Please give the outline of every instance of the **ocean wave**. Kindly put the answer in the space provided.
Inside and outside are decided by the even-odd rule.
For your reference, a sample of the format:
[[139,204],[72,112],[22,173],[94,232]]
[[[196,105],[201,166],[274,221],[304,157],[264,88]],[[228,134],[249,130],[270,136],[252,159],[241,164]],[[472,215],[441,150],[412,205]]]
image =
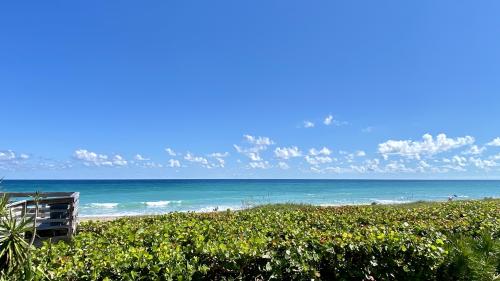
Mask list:
[[220,206],[210,206],[199,208],[192,211],[199,213],[204,213],[217,211],[221,211],[232,210],[232,211],[244,209],[240,206],[235,206],[225,205],[227,206],[222,205]]
[[329,203],[321,203],[317,206],[324,207],[331,207],[338,206],[341,204]]
[[335,207],[350,206],[367,205],[371,204],[367,202],[351,202],[345,201],[347,202],[342,201],[341,202],[329,203],[325,203],[313,204],[313,206],[328,207]]
[[148,207],[164,207],[170,204],[181,204],[182,202],[182,200],[175,200],[171,201],[167,200],[163,200],[159,201],[154,201],[142,202]]
[[80,215],[79,213],[79,217],[84,218],[98,218],[117,217],[122,217],[137,216],[141,216],[148,215],[147,213],[137,212],[111,212],[113,213],[108,213],[84,214]]
[[[175,212],[188,212],[203,213],[214,212],[216,209],[218,207],[217,211],[225,211],[229,209],[233,211],[244,209],[240,206],[220,205],[221,206],[209,206],[196,208],[192,208],[174,211],[160,208],[147,208],[140,210],[136,210],[120,211],[120,208],[114,209],[110,208],[106,210],[96,208],[92,212],[79,215],[79,217],[86,218],[97,218],[118,217],[139,216],[160,215],[167,214]],[[179,202],[178,200],[174,202]]]
[[409,203],[413,201],[403,200],[399,200],[381,199],[370,199],[374,202],[381,204],[400,204]]
[[91,207],[102,208],[116,208],[118,205],[118,203],[91,203],[89,204]]

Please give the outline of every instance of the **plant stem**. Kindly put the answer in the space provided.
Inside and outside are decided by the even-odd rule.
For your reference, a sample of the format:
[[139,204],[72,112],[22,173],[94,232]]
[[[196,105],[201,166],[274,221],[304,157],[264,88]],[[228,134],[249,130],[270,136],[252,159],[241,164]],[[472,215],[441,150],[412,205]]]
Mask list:
[[36,234],[36,223],[38,215],[38,211],[39,207],[38,202],[38,198],[35,198],[35,213],[33,225],[33,230],[29,248],[31,249],[31,248],[34,243],[35,238]]

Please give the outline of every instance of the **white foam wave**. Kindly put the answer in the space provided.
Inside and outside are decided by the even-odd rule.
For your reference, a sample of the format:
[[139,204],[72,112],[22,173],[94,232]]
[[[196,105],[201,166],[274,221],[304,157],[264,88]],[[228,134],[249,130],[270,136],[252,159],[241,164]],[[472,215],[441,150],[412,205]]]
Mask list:
[[381,199],[371,199],[375,202],[381,204],[400,204],[409,203],[412,201],[404,200],[397,200]]
[[116,208],[118,205],[118,203],[90,203],[91,208],[92,207],[101,208]]
[[171,203],[169,202],[171,201],[152,201],[150,202],[144,202],[145,205],[149,207],[161,207],[166,206]]
[[333,207],[350,206],[367,205],[369,205],[369,203],[365,202],[339,202],[335,203],[327,203],[313,204],[313,206],[316,205],[322,207]]
[[147,214],[139,212],[115,212],[111,213],[107,213],[91,214],[84,214],[80,215],[79,213],[79,217],[86,218],[98,218],[117,217],[123,217],[136,216],[140,216],[147,215]]
[[148,207],[164,207],[170,204],[179,204],[183,201],[179,200],[170,201],[166,200],[161,200],[163,201],[154,201],[144,202],[144,204]]
[[318,205],[321,207],[328,207],[339,206],[339,204],[329,203],[322,203]]
[[206,206],[208,207],[204,207],[194,210],[194,211],[198,213],[204,213],[218,211],[225,211],[229,209],[234,211],[244,209],[240,206]]

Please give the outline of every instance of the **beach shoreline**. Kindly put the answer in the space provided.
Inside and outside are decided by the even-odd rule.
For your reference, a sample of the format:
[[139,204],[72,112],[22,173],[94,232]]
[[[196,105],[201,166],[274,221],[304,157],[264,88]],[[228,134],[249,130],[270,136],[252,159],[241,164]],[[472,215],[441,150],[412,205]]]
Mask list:
[[[182,211],[180,212],[187,213],[220,213],[225,212],[229,210],[233,212],[241,211],[256,208],[263,206],[282,205],[300,205],[313,207],[324,208],[336,207],[355,206],[365,206],[370,205],[369,203],[349,204],[320,204],[294,203],[276,203],[274,204],[266,204],[251,206],[251,207],[231,209],[221,209],[209,211]],[[159,216],[172,214],[180,211],[178,211],[168,211],[170,212],[151,214],[128,214],[120,215],[86,216],[78,217],[77,220],[79,222],[94,221],[111,221],[116,220],[122,218],[142,218]],[[393,205],[410,204],[416,202],[406,202],[404,203],[389,203],[383,204],[378,202],[377,205]]]
[[[374,202],[370,203],[348,204],[343,204],[339,205],[335,204],[323,204],[315,205],[317,204],[295,203],[284,203],[268,204],[258,205],[246,208],[236,209],[230,209],[230,211],[234,212],[247,210],[261,207],[270,206],[278,206],[289,205],[309,207],[322,208],[337,208],[357,206],[367,206],[371,205],[376,206],[413,206],[423,204],[427,205],[430,204],[436,204],[445,203],[451,201],[441,200],[436,200],[430,201],[418,200],[416,201],[400,203],[378,203]],[[123,218],[142,218],[153,217],[172,214],[177,212],[175,211],[153,214],[122,215],[118,215],[88,216],[83,216],[77,218],[78,223],[82,222],[95,221],[102,222],[111,221]],[[472,201],[495,200],[499,198],[490,197],[492,198],[474,199],[456,199],[452,201]],[[195,211],[189,211],[192,213],[220,213],[228,211],[220,208],[219,210],[197,212]]]

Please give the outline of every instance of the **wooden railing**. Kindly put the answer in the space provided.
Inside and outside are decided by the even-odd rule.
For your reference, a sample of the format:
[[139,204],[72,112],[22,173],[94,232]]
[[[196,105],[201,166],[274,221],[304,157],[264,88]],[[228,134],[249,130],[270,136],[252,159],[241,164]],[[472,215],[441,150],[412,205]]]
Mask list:
[[[70,238],[76,231],[79,197],[79,192],[49,192],[47,193],[39,193],[38,208],[38,215],[36,218],[36,226],[37,238],[42,239],[50,238],[53,240],[65,239]],[[7,195],[11,202],[7,206],[16,218],[20,219],[24,216],[34,218],[35,215],[36,203],[34,199],[35,193],[12,193],[0,193],[0,196]]]

